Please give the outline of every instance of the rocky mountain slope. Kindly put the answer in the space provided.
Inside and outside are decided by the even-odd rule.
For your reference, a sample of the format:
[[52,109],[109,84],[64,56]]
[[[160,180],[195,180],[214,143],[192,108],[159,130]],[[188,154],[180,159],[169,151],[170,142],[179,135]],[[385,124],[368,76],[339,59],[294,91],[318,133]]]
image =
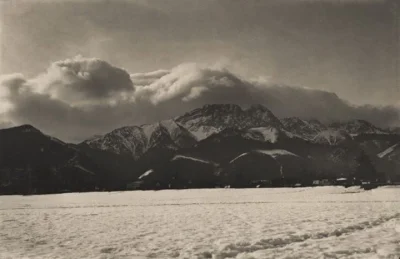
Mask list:
[[243,129],[248,128],[271,127],[279,129],[283,128],[281,121],[269,110],[265,107],[261,105],[254,105],[246,109],[242,109],[240,106],[232,104],[215,104],[213,105],[206,105],[201,108],[194,110],[176,118],[176,121],[191,132],[199,140],[204,139],[215,133],[219,132],[226,128],[232,128]]
[[185,147],[194,145],[196,141],[195,137],[186,129],[173,120],[166,120],[157,123],[139,126],[129,126],[117,129],[103,136],[98,136],[82,143],[94,148],[109,151],[116,154],[133,156],[136,160],[146,152],[154,148],[164,148],[174,150]]
[[261,105],[254,105],[246,109],[234,104],[212,104],[196,109],[174,119],[162,121],[154,124],[138,126],[130,126],[117,129],[107,134],[83,142],[93,148],[131,156],[138,159],[149,150],[160,147],[173,150],[192,146],[196,143],[209,137],[214,134],[220,133],[227,129],[245,130],[242,134],[244,138],[252,139],[261,141],[276,142],[278,138],[299,138],[317,144],[337,145],[352,140],[356,135],[375,134],[389,134],[389,132],[379,128],[366,121],[358,120],[353,120],[346,123],[342,122],[325,125],[317,120],[304,120],[295,117],[279,119],[268,109]]
[[345,131],[348,134],[354,136],[362,134],[389,134],[389,132],[385,130],[379,128],[368,122],[364,120],[351,120],[347,122],[340,122],[330,124],[329,127],[333,129]]
[[317,120],[303,120],[299,118],[295,117],[292,117],[288,118],[283,118],[281,121],[284,126],[286,130],[295,136],[309,140],[310,140],[314,139],[316,135],[317,135],[321,132],[328,130],[328,127]]

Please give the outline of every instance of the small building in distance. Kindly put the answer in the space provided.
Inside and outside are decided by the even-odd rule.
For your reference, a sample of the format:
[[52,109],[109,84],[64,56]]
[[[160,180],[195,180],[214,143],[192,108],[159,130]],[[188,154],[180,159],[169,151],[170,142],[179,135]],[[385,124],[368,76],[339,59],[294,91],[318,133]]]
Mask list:
[[141,189],[143,185],[143,181],[137,181],[129,183],[127,185],[127,190],[139,190]]
[[336,185],[343,185],[343,186],[348,184],[348,179],[343,177],[341,178],[337,178],[335,182],[336,182]]
[[313,182],[313,186],[325,186],[332,185],[332,182],[328,179],[322,179],[318,180],[314,180]]

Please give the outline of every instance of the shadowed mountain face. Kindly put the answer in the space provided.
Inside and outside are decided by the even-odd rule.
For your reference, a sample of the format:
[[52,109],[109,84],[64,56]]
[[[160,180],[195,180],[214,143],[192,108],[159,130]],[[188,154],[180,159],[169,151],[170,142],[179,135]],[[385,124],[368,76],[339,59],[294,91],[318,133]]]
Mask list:
[[97,136],[78,145],[68,144],[44,134],[39,130],[29,125],[0,130],[0,193],[45,193],[67,191],[121,190],[128,188],[157,189],[166,188],[210,188],[229,185],[233,187],[278,186],[293,185],[297,183],[308,185],[315,179],[346,177],[370,178],[375,175],[366,172],[377,172],[379,177],[395,181],[400,180],[399,150],[400,135],[379,128],[365,121],[356,120],[325,125],[316,120],[304,120],[293,117],[280,120],[266,108],[260,105],[255,105],[245,110],[236,105],[217,104],[204,106],[172,119],[148,125],[122,127],[102,136]]
[[260,149],[243,153],[231,160],[227,169],[231,177],[234,182],[234,186],[240,186],[246,183],[250,185],[253,183],[272,182],[278,180],[295,179],[299,182],[306,178],[304,173],[307,171],[307,163],[306,159],[286,150],[280,149],[272,149],[264,150]]
[[71,144],[65,143],[55,138],[45,135],[37,129],[29,125],[22,126],[3,130],[0,130],[0,191],[6,193],[49,193],[63,191],[86,191],[98,189],[115,188],[123,178],[127,175],[129,168],[133,167],[133,162],[122,157],[99,151],[88,148],[83,149]]

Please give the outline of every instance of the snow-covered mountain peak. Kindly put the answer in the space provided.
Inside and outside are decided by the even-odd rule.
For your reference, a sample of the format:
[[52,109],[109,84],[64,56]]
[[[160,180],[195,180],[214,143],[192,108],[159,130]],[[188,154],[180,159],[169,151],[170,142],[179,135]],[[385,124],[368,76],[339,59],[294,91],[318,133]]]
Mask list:
[[305,120],[295,117],[288,117],[290,118],[285,118],[281,120],[282,124],[283,124],[286,131],[289,132],[295,136],[307,140],[311,140],[315,138],[319,133],[324,131],[328,128],[323,124],[317,120]]
[[149,133],[153,132],[156,128],[161,127],[165,128],[168,132],[172,132],[178,129],[179,127],[179,126],[174,120],[170,119],[169,120],[165,120],[150,124],[144,124],[140,126],[143,130]]
[[103,136],[84,141],[85,143],[95,148],[106,150],[119,154],[128,154],[137,158],[153,148],[159,148],[176,149],[195,145],[197,141],[203,140],[214,134],[220,133],[222,137],[239,136],[247,139],[265,142],[276,143],[280,137],[300,138],[310,142],[323,144],[336,145],[359,134],[382,134],[386,132],[363,120],[354,120],[344,123],[334,123],[328,126],[317,120],[307,120],[295,117],[285,118],[280,120],[265,106],[258,104],[253,105],[246,109],[242,109],[238,104],[208,104],[193,110],[173,119],[160,121],[156,123],[139,126],[128,126],[117,129]]
[[329,125],[329,127],[338,130],[343,130],[347,132],[349,134],[355,136],[353,135],[366,134],[386,134],[388,133],[384,130],[377,127],[368,121],[356,119],[357,120],[351,120],[347,122],[337,123],[333,123]]
[[[178,137],[182,134],[187,134],[188,136],[192,134],[188,131],[181,125],[174,120],[170,119],[168,120],[164,120],[159,122],[159,124],[160,126],[165,128],[168,132],[171,135],[172,139],[176,139]],[[193,136],[192,136],[193,138],[195,137]]]
[[283,118],[281,121],[284,126],[288,128],[296,127],[307,128],[315,130],[322,130],[327,129],[327,126],[315,119],[311,120],[304,120],[297,117],[289,117],[287,118]]
[[92,147],[113,152],[117,154],[126,154],[138,158],[150,149],[153,148],[170,148],[174,149],[180,147],[185,147],[193,145],[196,143],[196,138],[187,130],[173,120],[166,120],[155,123],[138,126],[128,126],[116,129],[109,133],[99,137],[85,141],[85,143]]
[[146,138],[149,139],[156,129],[160,127],[160,124],[158,123],[155,123],[151,124],[145,124],[140,127],[142,130]]
[[85,141],[84,143],[94,148],[105,150],[118,154],[123,154],[132,156],[136,158],[143,154],[147,144],[147,140],[144,135],[143,131],[140,127],[134,126],[128,126],[116,129],[102,136]]
[[351,138],[345,131],[331,129],[327,129],[318,133],[312,140],[312,142],[322,144],[336,145],[342,142]]
[[275,117],[272,112],[262,105],[254,105],[244,111],[240,106],[233,104],[213,104],[203,106],[202,108],[196,109],[177,118],[176,121],[187,129],[200,140],[205,138],[215,133],[217,133],[227,128],[231,128],[244,129],[260,127],[274,127],[281,128],[282,125],[278,118]]

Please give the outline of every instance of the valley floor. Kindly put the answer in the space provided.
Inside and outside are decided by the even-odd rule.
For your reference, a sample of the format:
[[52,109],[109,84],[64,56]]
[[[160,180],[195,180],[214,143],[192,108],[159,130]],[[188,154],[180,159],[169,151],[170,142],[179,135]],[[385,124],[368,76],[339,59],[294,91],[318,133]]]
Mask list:
[[51,195],[23,196],[0,196],[0,258],[170,258],[353,258],[400,258],[400,187],[388,186],[367,191],[354,187],[349,188],[335,187],[258,189],[217,189],[146,191],[100,193],[74,193]]

